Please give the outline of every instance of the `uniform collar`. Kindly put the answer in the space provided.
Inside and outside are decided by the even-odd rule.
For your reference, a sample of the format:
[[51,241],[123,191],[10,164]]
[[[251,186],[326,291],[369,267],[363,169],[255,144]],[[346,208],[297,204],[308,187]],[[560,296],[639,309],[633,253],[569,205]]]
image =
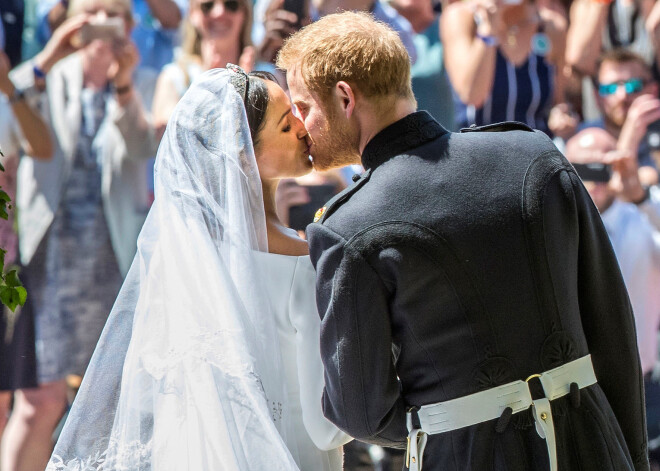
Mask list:
[[362,163],[365,169],[375,168],[389,159],[406,151],[418,147],[427,142],[435,139],[448,132],[426,111],[419,111],[410,114],[380,131],[366,146],[362,155]]

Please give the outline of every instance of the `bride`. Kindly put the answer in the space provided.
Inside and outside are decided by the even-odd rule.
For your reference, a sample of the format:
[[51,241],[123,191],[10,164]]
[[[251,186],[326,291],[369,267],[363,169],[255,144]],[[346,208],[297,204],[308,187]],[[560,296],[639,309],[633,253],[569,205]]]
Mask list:
[[332,471],[342,469],[341,445],[350,439],[322,416],[323,369],[319,349],[319,320],[314,301],[314,274],[304,241],[280,223],[275,212],[275,192],[279,178],[303,175],[311,170],[304,126],[291,112],[290,102],[280,87],[263,74],[246,75],[239,67],[229,65],[227,69],[214,69],[202,75],[181,99],[170,119],[157,155],[155,175],[156,198],[138,240],[138,251],[109,318],[47,469],[52,470],[275,470]]

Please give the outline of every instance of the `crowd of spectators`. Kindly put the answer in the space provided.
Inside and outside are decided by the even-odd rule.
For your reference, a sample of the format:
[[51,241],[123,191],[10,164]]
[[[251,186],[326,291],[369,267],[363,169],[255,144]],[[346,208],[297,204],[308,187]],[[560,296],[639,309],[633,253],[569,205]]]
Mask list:
[[[16,266],[29,293],[28,302],[14,313],[5,308],[0,318],[0,471],[41,471],[49,457],[57,427],[70,401],[69,392],[80,380],[134,254],[137,236],[150,206],[154,155],[170,114],[193,80],[202,72],[234,62],[245,69],[275,72],[275,55],[289,34],[322,16],[341,10],[366,10],[398,32],[411,57],[413,89],[419,105],[451,131],[514,119],[547,133],[577,169],[602,216],[619,261],[635,313],[641,361],[645,376],[649,438],[653,465],[660,470],[660,386],[658,362],[658,330],[660,326],[660,121],[660,2],[651,0],[62,0],[3,0],[0,7],[0,147],[3,152],[0,185],[14,199],[16,208],[8,221],[0,221],[0,246],[6,250],[5,267]],[[344,189],[357,167],[334,173],[318,174],[282,184],[277,204],[285,222],[291,208],[310,206],[295,217],[302,218],[330,192]],[[346,449],[345,466],[349,471],[400,469],[402,454],[353,442]]]

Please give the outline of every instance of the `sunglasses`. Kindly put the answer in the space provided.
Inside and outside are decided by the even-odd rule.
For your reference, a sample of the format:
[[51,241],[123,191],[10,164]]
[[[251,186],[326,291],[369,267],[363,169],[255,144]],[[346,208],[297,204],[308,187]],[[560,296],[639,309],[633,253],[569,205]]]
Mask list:
[[[224,9],[229,12],[237,12],[240,8],[241,5],[239,0],[223,0]],[[217,0],[207,0],[199,3],[199,7],[201,11],[205,16],[209,14],[213,9]]]
[[633,78],[628,80],[604,84],[599,84],[598,87],[599,95],[604,96],[608,96],[614,94],[618,90],[619,86],[623,86],[627,95],[638,93],[642,91],[647,82],[640,78]]

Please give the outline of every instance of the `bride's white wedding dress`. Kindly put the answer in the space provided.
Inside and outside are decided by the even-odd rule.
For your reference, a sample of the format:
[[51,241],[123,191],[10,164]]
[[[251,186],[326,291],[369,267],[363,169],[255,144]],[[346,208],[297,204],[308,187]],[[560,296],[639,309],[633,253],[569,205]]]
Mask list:
[[51,471],[333,471],[341,469],[340,451],[321,451],[313,444],[332,449],[348,439],[321,416],[323,378],[319,347],[319,320],[314,300],[314,274],[308,258],[269,255],[261,184],[244,107],[245,76],[232,71],[214,69],[197,78],[175,108],[158,151],[155,170],[155,200],[138,239],[136,255],[104,329],[47,469]]
[[284,369],[283,374],[286,383],[294,435],[284,440],[291,451],[297,449],[297,461],[301,471],[338,471],[342,469],[342,452],[340,446],[351,439],[340,431],[322,415],[321,398],[324,385],[322,361],[320,355],[320,322],[315,301],[315,271],[308,256],[290,256],[260,252],[254,261],[263,272],[267,293],[275,318]]

